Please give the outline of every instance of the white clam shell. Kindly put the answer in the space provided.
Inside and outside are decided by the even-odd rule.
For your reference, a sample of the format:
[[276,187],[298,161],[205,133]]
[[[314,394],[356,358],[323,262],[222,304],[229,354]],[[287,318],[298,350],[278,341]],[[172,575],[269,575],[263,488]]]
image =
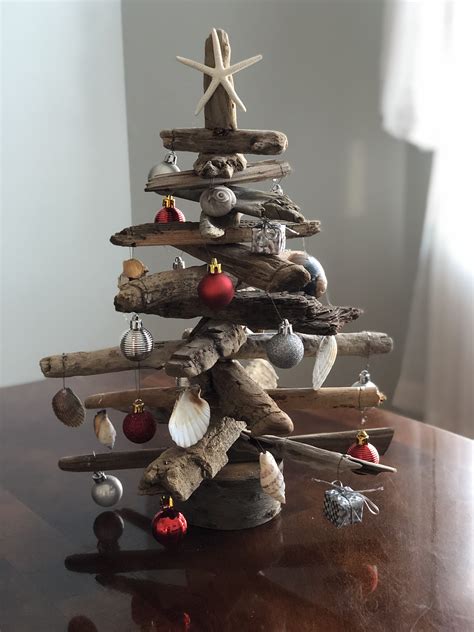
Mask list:
[[115,442],[117,433],[105,410],[101,410],[94,416],[94,431],[100,443],[108,448],[113,449]]
[[337,355],[337,342],[335,336],[323,336],[320,342],[319,348],[316,354],[312,377],[312,385],[314,390],[318,389],[322,386],[329,374],[335,362]]
[[259,458],[260,466],[260,481],[262,489],[273,498],[283,504],[286,502],[285,495],[285,483],[283,475],[274,457],[270,452],[267,451],[260,454]]
[[169,422],[169,432],[174,442],[179,446],[185,448],[189,447],[197,443],[204,435],[208,428],[210,420],[210,408],[208,402],[200,397],[200,390],[186,389],[179,396],[174,406]]
[[204,190],[200,197],[200,203],[202,211],[209,216],[214,217],[219,217],[228,214],[236,204],[236,197],[234,192],[226,186],[216,186]]

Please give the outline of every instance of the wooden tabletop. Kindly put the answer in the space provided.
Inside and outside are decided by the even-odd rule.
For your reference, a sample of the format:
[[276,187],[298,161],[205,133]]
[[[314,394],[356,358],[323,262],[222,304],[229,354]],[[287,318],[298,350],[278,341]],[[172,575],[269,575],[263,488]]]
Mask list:
[[[216,632],[297,632],[341,630],[400,631],[465,631],[474,629],[472,594],[473,531],[472,441],[391,413],[370,411],[368,427],[393,425],[396,436],[383,461],[398,468],[398,474],[366,478],[354,475],[343,481],[357,490],[384,484],[384,491],[371,495],[381,509],[378,517],[365,512],[363,524],[337,529],[321,516],[325,486],[311,481],[315,473],[290,462],[285,463],[287,502],[280,517],[256,529],[239,532],[217,532],[192,528],[179,551],[166,551],[149,536],[149,520],[158,508],[157,499],[138,497],[135,492],[140,471],[119,472],[125,492],[116,514],[102,516],[93,530],[94,522],[103,511],[90,500],[91,474],[61,472],[57,467],[58,457],[91,452],[100,448],[92,431],[92,414],[80,429],[68,429],[54,418],[49,402],[60,385],[60,379],[3,389],[1,393],[2,419],[0,512],[0,628],[2,632],[63,631],[81,632],[162,631]],[[323,414],[300,412],[293,416],[298,433],[356,428],[358,416],[351,411],[333,411]],[[78,378],[67,381],[81,397],[89,393],[133,385],[130,375]],[[164,426],[150,446],[163,444],[167,433]],[[130,446],[120,434],[115,449],[126,449]],[[320,471],[320,478],[333,481],[336,472]],[[110,413],[119,431],[122,415]]]

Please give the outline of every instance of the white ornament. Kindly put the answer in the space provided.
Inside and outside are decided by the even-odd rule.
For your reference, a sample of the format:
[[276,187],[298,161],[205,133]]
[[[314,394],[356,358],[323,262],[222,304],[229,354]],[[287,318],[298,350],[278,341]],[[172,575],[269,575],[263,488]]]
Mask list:
[[260,466],[260,481],[262,489],[273,498],[281,503],[285,503],[285,482],[281,471],[274,457],[270,452],[267,451],[260,454],[259,458]]
[[185,448],[189,447],[197,443],[205,434],[209,425],[210,419],[210,408],[208,402],[200,397],[200,389],[196,390],[190,388],[183,391],[178,398],[174,406],[169,422],[168,428],[173,441],[179,446]]
[[237,200],[234,191],[223,185],[205,189],[200,196],[200,204],[202,211],[211,217],[220,217],[229,213],[235,205]]
[[210,67],[198,62],[183,57],[177,56],[178,61],[211,77],[212,79],[207,89],[197,105],[195,115],[199,114],[211,97],[219,85],[222,85],[233,102],[241,108],[245,112],[246,108],[236,92],[230,80],[230,76],[256,63],[262,59],[262,55],[258,55],[226,67],[223,62],[221,49],[216,29],[212,28],[212,37],[215,67]]
[[99,505],[105,507],[109,507],[114,505],[119,502],[122,497],[123,489],[121,482],[117,477],[111,475],[107,475],[103,472],[95,472],[93,475],[93,483],[91,491],[91,495],[94,501]]
[[321,340],[316,354],[312,377],[312,383],[313,389],[317,390],[322,386],[329,374],[335,362],[337,355],[337,342],[335,336],[324,336]]

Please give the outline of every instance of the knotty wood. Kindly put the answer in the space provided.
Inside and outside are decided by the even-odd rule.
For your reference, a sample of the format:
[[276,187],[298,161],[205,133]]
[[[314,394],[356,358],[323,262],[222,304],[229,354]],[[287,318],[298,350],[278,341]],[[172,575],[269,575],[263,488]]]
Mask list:
[[[222,232],[220,236],[210,234],[206,237],[198,222],[190,222],[163,224],[149,223],[128,227],[110,237],[111,244],[120,246],[135,247],[165,245],[175,246],[190,245],[202,245],[210,242],[218,244],[233,244],[251,242],[252,238],[252,229],[260,222],[248,220],[242,221],[238,227],[231,227],[223,226],[221,220],[225,218],[210,218],[202,212],[207,222],[212,222],[213,226]],[[320,220],[306,221],[302,223],[289,223],[286,238],[291,239],[311,236],[320,232]]]
[[183,128],[169,130],[161,130],[160,135],[163,141],[163,146],[168,149],[173,149],[177,151],[200,152],[211,154],[228,154],[233,153],[267,155],[277,155],[282,153],[287,149],[288,143],[287,136],[283,132],[267,130],[229,129]]
[[206,153],[200,153],[193,165],[193,169],[196,175],[202,178],[210,179],[221,178],[231,179],[236,172],[241,172],[246,168],[247,160],[242,154],[235,153],[223,155],[218,155]]
[[[269,160],[248,164],[244,171],[234,173],[231,178],[225,177],[221,177],[213,179],[213,185],[224,184],[239,184],[249,182],[254,182],[268,180],[274,178],[281,178],[291,173],[291,167],[288,162]],[[178,194],[181,189],[207,188],[209,185],[209,181],[196,175],[192,170],[175,173],[165,174],[156,176],[148,181],[146,185],[145,191],[150,192],[157,192],[161,194],[165,194],[170,192]]]
[[251,360],[245,367],[247,374],[258,384],[264,389],[277,389],[279,377],[272,364],[267,360],[259,358]]
[[[85,375],[95,375],[136,369],[136,364],[125,359],[118,347],[113,347],[89,352],[76,352],[67,354],[64,363],[65,377]],[[387,334],[378,332],[337,333],[338,356],[365,356],[389,353],[393,348],[393,341]],[[184,344],[182,339],[167,341],[155,341],[153,352],[150,357],[142,361],[139,365],[144,369],[163,369],[172,355]],[[250,334],[240,349],[229,357],[236,359],[243,359],[266,358],[265,344],[272,337],[273,333],[265,334]],[[61,354],[43,358],[40,362],[41,371],[45,377],[60,378],[63,374],[63,359]],[[319,348],[322,337],[304,334],[300,334],[305,350],[305,356],[313,357]]]
[[187,449],[176,447],[169,448],[147,466],[139,485],[140,491],[147,494],[160,493],[164,488],[179,500],[186,501],[205,478],[213,478],[228,462],[227,451],[236,440],[245,426],[245,422],[225,417],[216,419],[211,419],[211,423],[205,435],[199,442]]
[[[207,103],[204,108],[205,127],[210,130],[219,129],[237,129],[237,116],[236,107],[234,103],[230,98],[223,86],[219,85]],[[216,29],[221,50],[223,64],[226,68],[230,65],[231,57],[231,50],[228,33],[221,29]],[[212,39],[212,35],[209,35],[205,41],[204,58],[204,64],[210,67],[215,67],[215,63]],[[211,77],[205,74],[203,76],[203,87],[205,93],[211,81]],[[231,74],[228,79],[233,87],[234,82]]]

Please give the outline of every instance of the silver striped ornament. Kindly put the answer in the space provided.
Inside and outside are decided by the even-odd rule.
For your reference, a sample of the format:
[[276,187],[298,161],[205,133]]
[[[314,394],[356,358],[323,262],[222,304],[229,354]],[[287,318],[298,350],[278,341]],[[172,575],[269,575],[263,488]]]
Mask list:
[[145,359],[150,356],[153,350],[153,338],[151,334],[143,325],[142,321],[138,315],[134,315],[130,322],[130,329],[123,333],[120,343],[120,349],[123,355],[129,360],[138,362]]

